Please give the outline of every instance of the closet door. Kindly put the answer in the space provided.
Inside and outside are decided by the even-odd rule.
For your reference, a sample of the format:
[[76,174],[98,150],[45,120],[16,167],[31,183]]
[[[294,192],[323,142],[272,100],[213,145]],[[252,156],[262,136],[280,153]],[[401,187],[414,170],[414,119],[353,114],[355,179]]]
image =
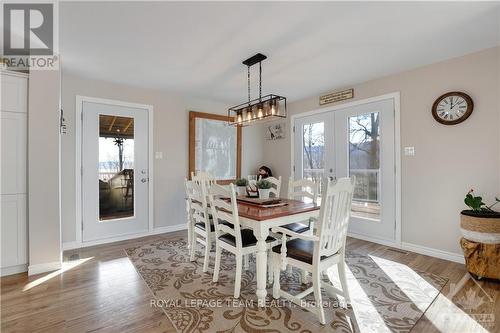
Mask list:
[[1,87],[0,138],[0,164],[1,175],[0,198],[1,224],[0,228],[1,236],[1,276],[25,271],[28,262],[27,227],[27,118],[27,89],[28,79],[22,75],[0,71]]

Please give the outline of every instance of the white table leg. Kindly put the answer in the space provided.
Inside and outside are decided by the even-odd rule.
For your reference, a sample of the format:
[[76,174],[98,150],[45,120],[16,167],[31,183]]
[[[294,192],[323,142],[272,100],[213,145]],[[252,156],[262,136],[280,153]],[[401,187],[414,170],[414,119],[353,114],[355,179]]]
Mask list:
[[267,247],[266,240],[269,234],[268,228],[261,226],[259,226],[254,229],[254,234],[257,239],[256,267],[257,287],[256,294],[258,298],[258,306],[262,307],[265,306],[265,302],[267,293],[266,287],[267,283]]

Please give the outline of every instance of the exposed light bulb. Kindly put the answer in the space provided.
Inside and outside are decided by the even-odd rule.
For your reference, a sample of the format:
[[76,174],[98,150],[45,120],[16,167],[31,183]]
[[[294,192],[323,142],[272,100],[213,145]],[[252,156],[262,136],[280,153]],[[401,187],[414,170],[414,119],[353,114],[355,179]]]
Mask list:
[[263,111],[263,105],[261,104],[259,104],[257,108],[257,118],[261,119],[264,116]]
[[243,121],[242,113],[240,110],[237,114],[237,120],[236,120],[238,124],[241,124]]
[[247,121],[251,121],[253,117],[253,114],[251,108],[248,108],[247,111]]
[[276,102],[271,102],[271,108],[270,112],[271,110],[271,115],[275,115],[276,113]]

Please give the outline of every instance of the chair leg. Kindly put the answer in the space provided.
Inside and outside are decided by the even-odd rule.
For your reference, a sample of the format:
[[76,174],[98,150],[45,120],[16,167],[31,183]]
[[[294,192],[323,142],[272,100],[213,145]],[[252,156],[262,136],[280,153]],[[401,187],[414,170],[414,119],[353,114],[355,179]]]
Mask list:
[[273,284],[273,274],[274,276],[273,268],[274,264],[272,258],[273,260],[273,255],[271,254],[268,255],[267,266],[267,274],[268,282],[269,284]]
[[207,237],[205,241],[206,241],[205,248],[205,254],[203,268],[203,272],[207,272],[208,270],[208,269],[210,258],[211,242],[209,237]]
[[250,254],[243,256],[243,268],[246,270],[250,269],[249,268],[249,264]]
[[218,280],[220,267],[221,255],[222,248],[216,244],[216,250],[215,261],[213,277],[213,282],[217,282]]
[[321,324],[325,325],[325,317],[324,310],[322,305],[321,284],[321,275],[317,267],[313,271],[312,276],[313,290],[315,298],[316,305],[318,318]]
[[339,261],[338,265],[338,269],[339,277],[346,304],[346,306],[350,304],[351,302],[348,287],[346,275],[346,265],[344,260],[343,258]]
[[308,280],[308,271],[304,270],[301,270],[301,283],[303,284],[307,284]]
[[190,261],[194,261],[195,259],[196,244],[196,240],[197,238],[196,233],[192,232],[191,240],[190,253]]
[[234,298],[239,298],[240,294],[241,284],[242,264],[243,256],[241,255],[236,255],[236,272],[235,281],[234,294]]
[[273,255],[273,268],[274,272],[273,287],[273,298],[277,300],[280,296],[280,259],[277,255]]

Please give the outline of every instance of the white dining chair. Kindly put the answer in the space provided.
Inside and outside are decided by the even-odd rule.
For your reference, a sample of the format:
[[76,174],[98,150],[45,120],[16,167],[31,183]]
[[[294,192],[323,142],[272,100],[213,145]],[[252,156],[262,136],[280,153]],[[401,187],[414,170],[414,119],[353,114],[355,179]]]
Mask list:
[[[238,213],[238,207],[236,199],[236,193],[234,184],[230,184],[228,189],[216,184],[210,187],[208,196],[215,227],[216,239],[216,252],[213,282],[217,282],[219,276],[222,248],[236,256],[236,270],[234,292],[234,297],[239,299],[240,293],[242,268],[244,255],[249,255],[257,252],[257,241],[251,229],[241,229]],[[269,248],[279,243],[273,237],[268,237],[266,240]],[[267,272],[271,272],[270,265]],[[268,264],[272,261],[268,259]],[[268,277],[272,277],[271,273]]]
[[190,248],[190,260],[195,261],[196,244],[199,243],[203,245],[205,249],[203,268],[203,272],[207,272],[210,259],[210,252],[215,238],[214,225],[210,219],[207,201],[207,197],[204,186],[194,181],[185,180],[186,193],[189,207],[189,218],[191,225]]
[[280,197],[281,189],[281,176],[277,177],[279,178],[272,177],[268,177],[263,180],[269,181],[272,185],[272,189],[271,187],[269,194],[273,197],[278,198]]
[[[319,188],[319,184],[311,180],[305,179],[293,180],[293,177],[290,176],[288,186],[288,199],[304,201],[308,199],[313,203],[317,205]],[[306,233],[313,234],[315,218],[311,218],[308,220],[289,224],[281,227],[296,233]],[[307,283],[307,271],[302,271],[301,278],[301,283]],[[292,274],[292,267],[289,265],[287,268],[287,273],[290,277]]]
[[[321,286],[333,297],[337,294],[343,296],[346,304],[350,304],[350,299],[346,277],[345,246],[355,181],[354,178],[341,178],[335,182],[330,180],[323,194],[318,226],[314,235],[302,234],[295,233],[287,229],[279,227],[273,228],[273,232],[282,233],[295,238],[289,241],[283,236],[282,244],[272,248],[274,272],[273,298],[283,297],[303,307],[302,299],[311,293],[314,293],[315,301],[315,307],[305,307],[310,311],[316,312],[321,324],[325,324],[325,316],[322,304]],[[287,264],[312,272],[312,287],[295,295],[282,290],[280,286],[280,270],[285,268]],[[330,284],[322,281],[321,276],[328,269],[334,265],[338,265],[339,278],[342,290],[335,288]]]
[[208,194],[208,189],[211,185],[216,183],[216,179],[210,173],[203,171],[197,171],[196,173],[192,172],[191,173],[191,180],[205,187]]

